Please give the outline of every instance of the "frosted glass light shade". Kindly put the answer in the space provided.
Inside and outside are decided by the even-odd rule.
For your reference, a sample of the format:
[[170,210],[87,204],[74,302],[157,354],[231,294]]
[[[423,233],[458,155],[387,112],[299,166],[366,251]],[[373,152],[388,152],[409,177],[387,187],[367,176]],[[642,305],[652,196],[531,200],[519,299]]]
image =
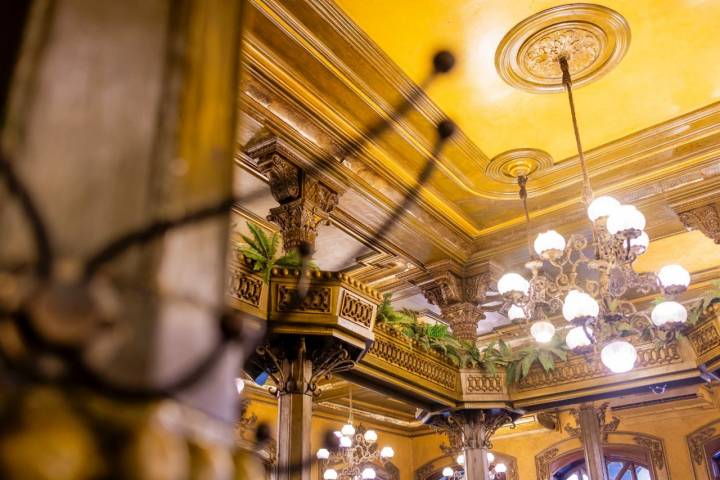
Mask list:
[[520,307],[514,304],[508,309],[507,315],[510,320],[512,321],[514,320],[527,318],[526,317],[524,310]]
[[364,439],[369,443],[373,443],[373,442],[377,441],[378,436],[376,432],[373,430],[367,430],[364,435]]
[[322,448],[318,450],[316,454],[317,459],[328,459],[330,455],[330,453],[327,449],[323,448]]
[[463,454],[461,454],[456,457],[456,462],[460,465],[464,465],[465,461],[465,458]]
[[352,445],[352,441],[350,437],[344,435],[340,437],[340,441],[339,443],[340,447],[347,448],[351,447]]
[[628,342],[624,341],[613,341],[605,346],[601,352],[601,359],[603,364],[614,373],[622,373],[630,371],[633,367],[637,358],[637,352],[634,346]]
[[495,471],[498,473],[505,473],[507,470],[507,468],[505,464],[503,463],[498,463],[495,467]]
[[648,248],[649,244],[649,237],[644,230],[639,236],[630,240],[630,247],[632,251],[636,254],[642,254],[646,252]]
[[632,205],[621,205],[613,210],[607,221],[607,230],[612,234],[617,234],[632,230],[642,231],[645,227],[646,221],[644,216],[637,208]]
[[608,217],[614,209],[620,206],[620,202],[609,196],[600,196],[593,200],[588,207],[588,215],[591,221],[595,222],[597,220],[604,217]]
[[529,282],[519,274],[515,273],[506,273],[498,280],[498,290],[501,295],[504,295],[513,292],[518,292],[527,295],[529,290]]
[[658,279],[663,288],[667,289],[673,287],[683,290],[687,288],[690,282],[690,274],[682,266],[675,264],[663,266],[658,273]]
[[333,469],[327,469],[323,474],[323,476],[324,480],[337,480],[338,476],[337,471]]
[[564,318],[568,321],[572,321],[578,318],[585,317],[597,317],[599,313],[599,306],[596,300],[586,293],[575,290],[571,290],[567,295],[563,303],[562,311]]
[[333,432],[334,434],[338,439],[342,437],[342,433],[339,431],[335,431]]
[[[569,349],[574,349],[591,345],[591,339],[587,335],[583,327],[574,327],[568,331],[565,341]],[[592,335],[592,329],[588,327],[588,332]]]
[[487,452],[486,456],[487,456],[488,463],[493,463],[495,459],[495,457],[493,453],[491,452]]
[[653,325],[660,326],[670,323],[683,323],[687,321],[687,311],[683,305],[674,301],[667,301],[660,303],[654,307],[651,313],[651,318]]
[[351,436],[355,434],[355,429],[352,424],[348,423],[343,426],[341,430],[342,435],[350,437]]
[[534,249],[538,255],[544,256],[552,251],[557,251],[561,252],[564,250],[566,243],[565,239],[557,232],[553,230],[549,230],[539,234],[536,238],[534,244]]
[[380,454],[382,458],[392,458],[394,455],[394,451],[391,447],[387,446],[382,448]]
[[444,467],[442,471],[442,475],[445,477],[452,477],[454,473],[454,470],[450,467]]
[[361,476],[363,480],[371,480],[376,478],[376,474],[375,470],[369,467],[367,467],[362,471]]
[[244,380],[240,378],[236,378],[235,383],[238,394],[241,394],[244,390],[245,384]]
[[555,328],[553,324],[549,322],[545,321],[539,321],[534,323],[531,327],[530,332],[533,338],[539,343],[546,343],[550,341],[553,337],[555,333]]

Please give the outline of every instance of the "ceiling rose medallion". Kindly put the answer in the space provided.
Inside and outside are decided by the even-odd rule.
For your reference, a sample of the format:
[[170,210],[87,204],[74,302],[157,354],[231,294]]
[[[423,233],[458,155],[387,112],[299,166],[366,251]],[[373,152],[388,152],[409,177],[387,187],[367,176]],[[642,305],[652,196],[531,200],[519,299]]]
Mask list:
[[630,31],[626,20],[618,13],[606,7],[592,4],[569,4],[551,8],[538,13],[516,25],[502,40],[497,50],[495,60],[497,72],[511,86],[532,92],[549,93],[563,90],[562,73],[557,60],[562,56],[570,59],[569,68],[575,87],[579,87],[595,80],[609,71],[623,58],[629,45]]

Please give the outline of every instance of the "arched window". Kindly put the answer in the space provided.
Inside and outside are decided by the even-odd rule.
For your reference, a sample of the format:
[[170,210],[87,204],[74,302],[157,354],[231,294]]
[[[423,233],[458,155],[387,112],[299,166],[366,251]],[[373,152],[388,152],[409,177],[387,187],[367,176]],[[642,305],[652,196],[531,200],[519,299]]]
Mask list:
[[[605,448],[605,460],[609,480],[655,480],[648,459],[642,451],[631,449]],[[589,480],[589,475],[587,471],[584,457],[582,452],[576,452],[571,455],[563,457],[562,465],[555,468],[551,480]]]

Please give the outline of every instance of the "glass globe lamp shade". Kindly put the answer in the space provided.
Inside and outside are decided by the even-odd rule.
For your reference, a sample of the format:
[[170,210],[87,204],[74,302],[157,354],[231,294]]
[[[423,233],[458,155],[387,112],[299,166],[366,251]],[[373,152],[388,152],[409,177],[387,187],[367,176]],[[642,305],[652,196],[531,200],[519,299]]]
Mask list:
[[334,434],[338,439],[342,437],[342,433],[339,431],[335,431],[333,432]]
[[495,459],[495,457],[493,453],[491,452],[487,452],[486,456],[487,456],[488,463],[493,463]]
[[530,332],[533,338],[539,343],[546,343],[550,341],[553,337],[555,333],[555,328],[553,324],[547,321],[539,321],[534,323],[531,327]]
[[375,470],[369,467],[367,467],[361,472],[361,476],[363,480],[371,480],[376,478],[376,474]]
[[352,441],[350,437],[344,435],[340,437],[340,441],[339,443],[340,447],[347,448],[351,447],[352,445]]
[[645,231],[642,231],[639,236],[630,240],[630,252],[636,255],[640,255],[646,252],[649,246],[649,237]]
[[327,449],[323,448],[322,448],[318,450],[316,454],[317,459],[328,459],[330,455],[330,453]]
[[632,205],[621,205],[613,210],[607,220],[607,230],[614,235],[619,234],[628,236],[632,238],[637,237],[645,227],[646,221],[644,216],[637,208]]
[[338,476],[337,471],[333,469],[328,469],[324,471],[323,475],[323,479],[326,480],[337,480]]
[[606,367],[614,373],[624,373],[630,371],[633,367],[637,358],[637,352],[634,346],[626,341],[619,340],[608,343],[601,351],[601,361]]
[[659,327],[669,323],[673,323],[677,324],[687,322],[687,311],[683,305],[674,301],[666,301],[661,303],[660,303],[654,307],[651,313],[651,320],[653,324]]
[[557,232],[553,230],[549,230],[539,234],[536,238],[534,244],[534,248],[537,254],[544,258],[557,258],[561,256],[565,248],[566,242],[564,238]]
[[444,467],[442,471],[442,475],[445,477],[452,477],[454,473],[454,470],[450,467]]
[[524,310],[520,307],[514,304],[508,309],[507,315],[510,321],[527,318],[526,317]]
[[661,285],[666,292],[671,294],[680,293],[686,290],[690,282],[690,274],[682,266],[675,264],[663,266],[658,273],[658,279]]
[[241,394],[244,390],[245,384],[244,380],[240,378],[236,378],[235,383],[238,394]]
[[506,295],[514,293],[518,293],[523,295],[527,295],[529,291],[529,282],[519,274],[515,273],[506,273],[498,280],[498,290],[501,295]]
[[609,217],[615,208],[620,207],[620,202],[609,196],[600,196],[593,200],[588,207],[588,217],[594,222],[599,219]]
[[376,432],[373,430],[367,430],[364,435],[364,439],[369,443],[373,443],[373,442],[377,441],[378,436]]
[[[572,350],[573,350],[591,345],[591,339],[587,335],[584,328],[580,326],[581,327],[575,327],[569,330],[566,336],[566,345]],[[592,329],[588,327],[588,332],[592,335]]]
[[596,300],[586,293],[575,290],[571,290],[567,295],[564,301],[562,310],[563,316],[567,321],[571,321],[582,318],[596,318],[599,313],[599,306]]
[[503,463],[498,463],[495,467],[495,471],[498,473],[505,473],[507,470],[507,468],[505,464]]
[[456,462],[460,465],[464,465],[465,461],[465,458],[463,454],[461,454],[456,457]]
[[392,447],[386,446],[381,449],[380,456],[383,458],[392,458],[394,455],[394,451]]
[[351,436],[355,434],[355,429],[352,424],[348,423],[343,426],[341,430],[342,435],[350,437]]

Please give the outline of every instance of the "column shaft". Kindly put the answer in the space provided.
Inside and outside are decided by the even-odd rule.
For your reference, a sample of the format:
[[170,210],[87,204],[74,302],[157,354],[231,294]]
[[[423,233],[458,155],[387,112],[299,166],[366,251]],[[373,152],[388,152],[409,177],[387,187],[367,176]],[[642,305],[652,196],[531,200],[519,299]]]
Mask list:
[[486,448],[470,448],[466,447],[464,450],[465,464],[465,480],[489,480],[489,467]]
[[579,410],[578,418],[581,438],[582,442],[589,476],[591,480],[608,480],[602,444],[603,442],[603,435],[598,415],[598,410],[591,405],[582,405]]
[[[282,393],[279,398],[278,437],[278,463],[279,467],[278,480],[310,480],[311,467],[310,462],[312,458],[310,443],[311,420],[312,414],[312,394],[306,393],[305,388],[298,388],[286,393]],[[297,386],[304,387],[305,381],[311,377],[312,371],[312,362],[302,357],[298,359],[289,361],[287,365],[290,371],[290,378],[294,379]]]

